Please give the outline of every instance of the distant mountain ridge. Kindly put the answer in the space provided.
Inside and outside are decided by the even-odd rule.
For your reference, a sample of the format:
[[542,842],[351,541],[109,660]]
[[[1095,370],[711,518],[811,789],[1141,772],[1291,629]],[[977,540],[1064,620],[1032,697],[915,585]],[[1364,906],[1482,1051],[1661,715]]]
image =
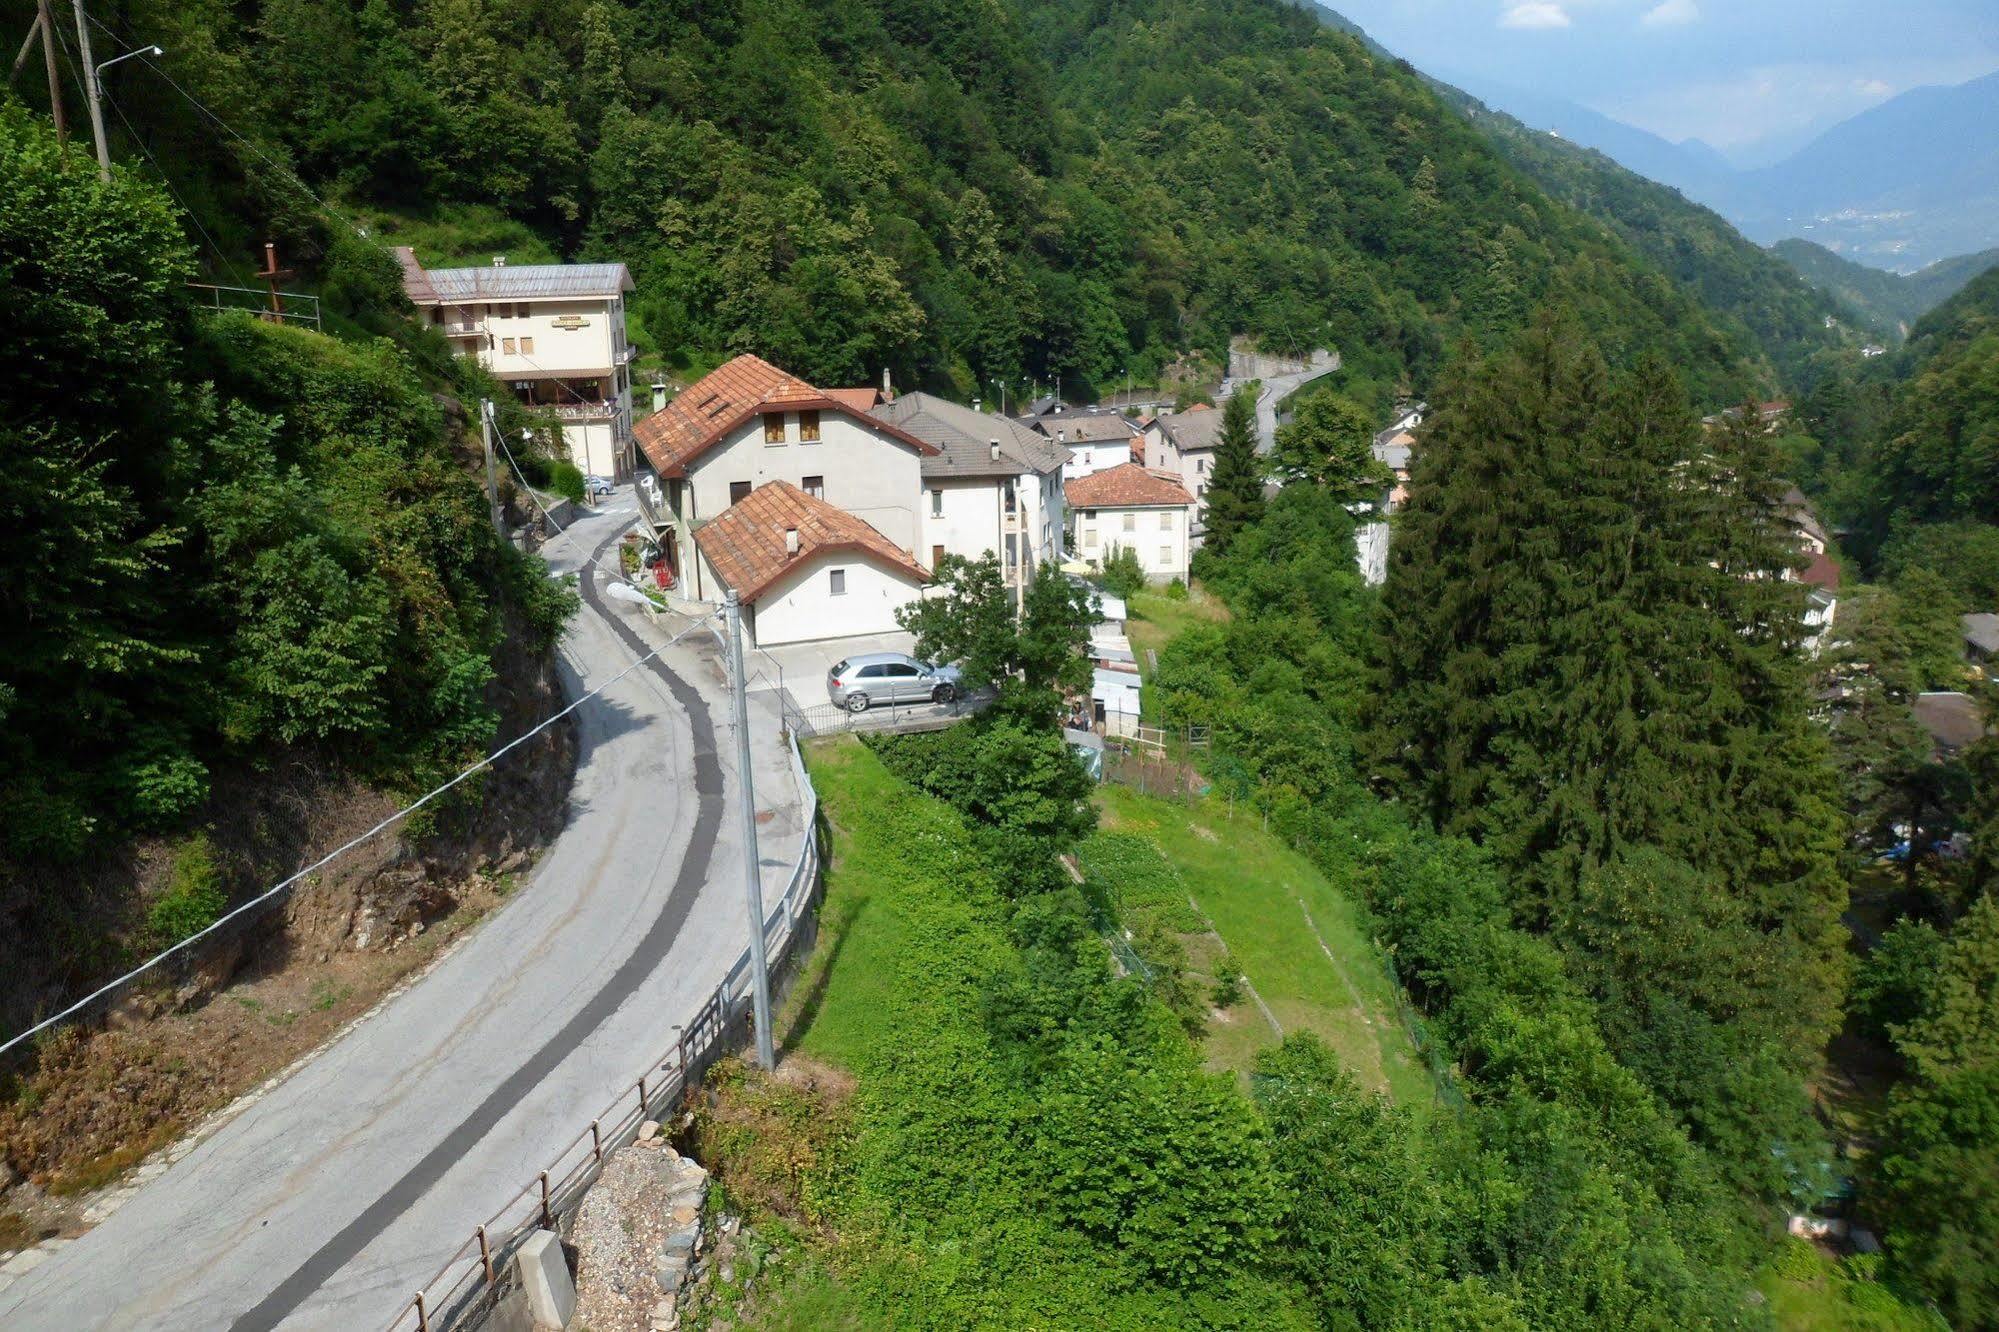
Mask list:
[[[1445,89],[1464,92],[1530,126],[1607,155],[1620,165],[1720,213],[1748,238],[1762,244],[1802,236],[1837,254],[1879,268],[1910,274],[1937,261],[1999,247],[1999,84],[1999,71],[1957,86],[1915,88],[1829,128],[1776,165],[1741,170],[1704,142],[1675,143],[1559,97],[1451,70],[1425,75]],[[1307,4],[1325,24],[1353,34],[1357,25],[1323,5]],[[1361,33],[1371,48],[1391,54]]]

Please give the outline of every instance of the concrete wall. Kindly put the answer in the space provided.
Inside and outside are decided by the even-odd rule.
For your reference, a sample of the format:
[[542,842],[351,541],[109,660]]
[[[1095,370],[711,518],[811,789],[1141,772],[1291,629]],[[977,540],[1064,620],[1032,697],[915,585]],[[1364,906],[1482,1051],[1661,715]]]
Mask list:
[[[919,598],[921,587],[913,578],[847,552],[811,559],[759,598],[754,607],[755,642],[761,646],[891,632],[896,631],[895,610]],[[837,597],[829,593],[831,570],[845,571],[845,594]]]
[[1146,575],[1161,582],[1189,575],[1189,510],[1188,506],[1164,508],[1103,508],[1077,511],[1077,557],[1101,567],[1113,545],[1133,548]]

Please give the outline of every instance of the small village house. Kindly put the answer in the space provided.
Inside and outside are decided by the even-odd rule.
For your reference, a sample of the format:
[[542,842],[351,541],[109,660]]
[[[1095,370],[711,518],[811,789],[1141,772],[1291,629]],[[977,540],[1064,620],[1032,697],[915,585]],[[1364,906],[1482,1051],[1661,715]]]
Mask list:
[[424,269],[410,247],[396,247],[405,292],[424,320],[440,330],[458,354],[474,357],[523,402],[559,416],[568,458],[583,472],[621,482],[631,479],[634,463],[630,370],[632,350],[626,336],[625,294],[635,287],[624,264],[508,265],[497,255],[490,266]]
[[1206,497],[1219,443],[1223,413],[1205,406],[1150,421],[1143,427],[1144,465],[1154,472],[1175,474],[1195,502],[1194,532],[1197,537],[1202,529],[1207,505]]
[[1064,518],[1062,475],[1069,453],[1052,440],[1014,420],[988,414],[920,391],[873,406],[870,414],[929,444],[936,450],[918,463],[922,488],[920,553],[932,570],[946,553],[974,560],[989,552],[1000,555],[1003,575],[1009,587],[1027,581],[1040,563],[1059,561]]
[[1962,615],[1961,628],[1964,656],[1967,663],[1981,669],[1988,669],[1995,658],[1999,658],[1999,614],[1985,612]]
[[1038,416],[1028,423],[1031,429],[1068,450],[1069,458],[1063,469],[1064,480],[1069,480],[1133,462],[1133,443],[1139,436],[1137,423],[1120,414],[1089,409],[1061,409]]
[[1195,503],[1176,475],[1155,473],[1132,462],[1073,479],[1065,483],[1066,503],[1074,515],[1077,556],[1099,570],[1119,547],[1132,549],[1148,579],[1161,582],[1188,577],[1190,554],[1189,541]]

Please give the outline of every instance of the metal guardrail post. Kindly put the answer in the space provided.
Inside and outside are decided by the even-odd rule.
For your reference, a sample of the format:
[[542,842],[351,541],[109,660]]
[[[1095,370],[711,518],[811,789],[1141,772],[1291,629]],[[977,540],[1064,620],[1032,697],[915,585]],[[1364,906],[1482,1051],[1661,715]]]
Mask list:
[[541,1226],[545,1229],[552,1228],[553,1223],[550,1205],[550,1197],[547,1170],[539,1172]]
[[592,1120],[590,1127],[593,1149],[593,1156],[596,1162],[601,1164],[603,1157],[602,1144],[598,1120]]
[[476,1232],[485,1280],[489,1288],[494,1284],[495,1274],[485,1226],[476,1227]]
[[422,1291],[418,1291],[414,1298],[414,1306],[418,1321],[419,1332],[429,1332],[429,1327],[426,1310],[424,1295]]

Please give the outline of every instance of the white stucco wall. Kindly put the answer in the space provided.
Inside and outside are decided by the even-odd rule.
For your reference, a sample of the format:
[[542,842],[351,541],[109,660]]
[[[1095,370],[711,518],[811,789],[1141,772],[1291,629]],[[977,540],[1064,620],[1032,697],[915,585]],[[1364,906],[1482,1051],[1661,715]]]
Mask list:
[[1086,443],[1071,442],[1065,445],[1070,453],[1070,461],[1063,466],[1062,473],[1064,479],[1073,479],[1133,461],[1128,439],[1118,439],[1110,441],[1094,441]]
[[1128,546],[1138,554],[1139,564],[1148,577],[1161,581],[1188,577],[1190,506],[1141,508],[1101,508],[1077,511],[1077,557],[1101,567],[1113,545]]
[[619,438],[610,419],[564,423],[563,433],[570,460],[587,475],[598,475],[620,482],[628,478],[630,469],[627,451],[621,448]]
[[798,412],[785,413],[785,437],[783,443],[765,444],[763,417],[753,418],[728,438],[688,465],[687,485],[694,508],[682,516],[694,521],[714,517],[729,506],[730,483],[747,481],[755,488],[772,481],[784,481],[803,489],[806,476],[824,477],[824,500],[866,521],[899,547],[915,553],[921,534],[918,512],[920,497],[919,455],[914,447],[830,409],[820,412],[820,441],[801,441]]
[[[922,587],[914,578],[847,551],[809,559],[794,573],[764,593],[754,605],[754,638],[759,646],[896,632],[895,610],[917,599]],[[834,569],[845,571],[845,595],[830,595],[830,574]]]
[[923,538],[916,557],[927,567],[933,567],[935,547],[942,544],[946,553],[975,559],[990,551],[1004,556],[1006,533],[1017,535],[1021,561],[1028,566],[1060,558],[1063,498],[1060,474],[1028,475],[1013,477],[1018,512],[1010,524],[1005,517],[1003,490],[1008,477],[925,479],[921,503]]

